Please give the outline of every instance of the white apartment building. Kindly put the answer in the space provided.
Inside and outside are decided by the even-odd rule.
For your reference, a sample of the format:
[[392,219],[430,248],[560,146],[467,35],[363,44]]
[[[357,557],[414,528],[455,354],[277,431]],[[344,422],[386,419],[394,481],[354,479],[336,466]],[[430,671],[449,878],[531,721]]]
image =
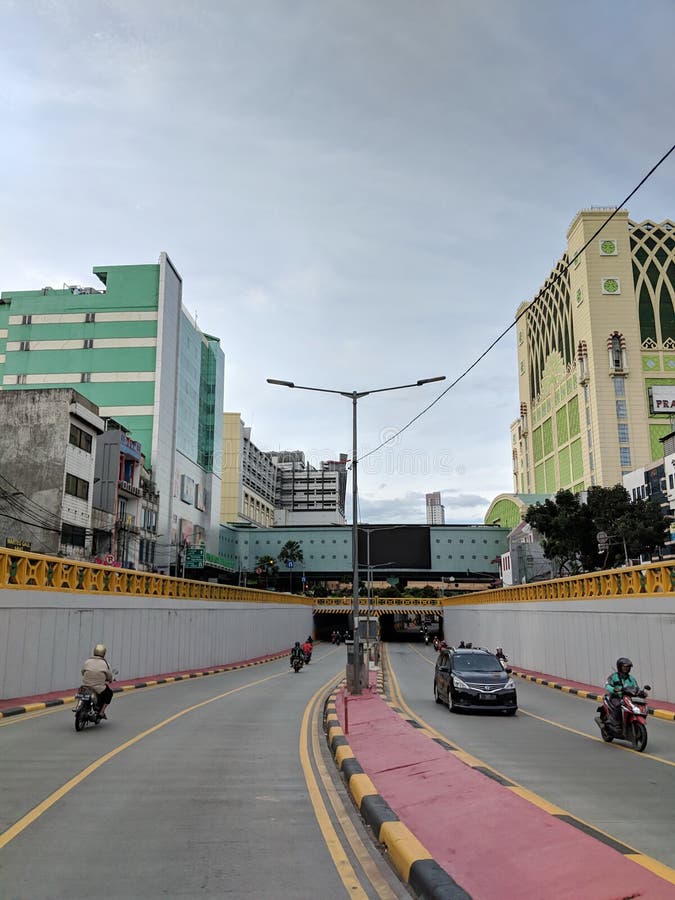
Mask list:
[[441,496],[440,492],[426,493],[426,520],[428,525],[445,525],[445,511],[441,501]]

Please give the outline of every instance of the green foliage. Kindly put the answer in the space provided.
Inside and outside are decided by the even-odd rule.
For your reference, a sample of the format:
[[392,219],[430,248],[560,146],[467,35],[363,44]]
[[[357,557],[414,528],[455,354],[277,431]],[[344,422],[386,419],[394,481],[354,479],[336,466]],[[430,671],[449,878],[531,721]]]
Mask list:
[[[561,571],[571,574],[580,570],[591,571],[599,567],[611,568],[623,563],[627,559],[650,554],[666,540],[667,528],[659,503],[652,499],[631,501],[630,496],[621,484],[610,488],[595,486],[588,489],[587,504],[581,504],[577,495],[567,491],[559,491],[553,499],[529,508],[525,521],[540,533],[545,557],[558,562]],[[597,535],[604,531],[609,537],[609,549],[601,557],[598,552]]]
[[295,564],[295,563],[304,561],[304,556],[301,544],[297,541],[289,540],[284,544],[279,553],[279,559],[285,566],[289,560]]
[[561,490],[556,495],[554,500],[547,499],[543,504],[539,503],[528,509],[525,521],[538,531],[542,538],[542,546],[546,557],[558,563],[561,573],[574,574],[584,569],[588,570],[594,568],[597,558],[596,532],[588,506],[580,503],[578,496],[567,490]]

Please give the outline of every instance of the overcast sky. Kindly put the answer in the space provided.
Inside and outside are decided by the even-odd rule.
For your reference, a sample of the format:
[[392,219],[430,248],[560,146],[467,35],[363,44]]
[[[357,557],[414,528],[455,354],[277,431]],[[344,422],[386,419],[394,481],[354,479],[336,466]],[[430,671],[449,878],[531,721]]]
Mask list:
[[[303,449],[314,463],[351,450],[351,404],[347,399],[268,386],[267,376],[339,390],[379,388],[442,374],[452,381],[512,319],[518,304],[534,295],[564,248],[566,231],[578,208],[617,204],[675,139],[673,110],[675,5],[671,0],[568,0],[563,4],[536,0],[118,0],[0,0],[0,290],[19,290],[66,283],[95,284],[92,266],[155,262],[165,249],[184,278],[184,302],[203,330],[220,337],[226,360],[225,410],[240,412],[260,449]],[[360,518],[373,522],[424,522],[424,493],[441,490],[448,522],[480,522],[493,496],[512,489],[509,424],[518,414],[515,345],[511,333],[466,379],[393,443],[364,460],[359,470]],[[440,392],[437,385],[363,398],[359,404],[359,447],[362,455],[407,422]],[[631,218],[675,218],[675,160],[670,160],[630,203]]]

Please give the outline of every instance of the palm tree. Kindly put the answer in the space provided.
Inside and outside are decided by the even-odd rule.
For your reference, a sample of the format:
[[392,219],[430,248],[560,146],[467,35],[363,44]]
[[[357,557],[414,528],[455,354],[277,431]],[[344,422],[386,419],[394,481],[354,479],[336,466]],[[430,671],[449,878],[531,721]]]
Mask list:
[[292,570],[296,563],[300,562],[304,562],[304,556],[301,544],[298,541],[290,540],[284,544],[279,553],[278,558],[282,564],[288,568],[289,574],[289,584],[292,593]]

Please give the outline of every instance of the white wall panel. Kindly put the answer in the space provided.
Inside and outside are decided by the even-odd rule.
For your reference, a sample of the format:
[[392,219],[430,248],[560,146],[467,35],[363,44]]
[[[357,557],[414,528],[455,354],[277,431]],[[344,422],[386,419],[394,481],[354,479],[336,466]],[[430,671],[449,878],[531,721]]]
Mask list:
[[636,597],[624,599],[562,603],[497,604],[481,606],[449,607],[445,613],[445,633],[447,642],[455,645],[461,640],[492,649],[502,646],[514,665],[571,680],[603,686],[619,655],[629,655],[635,666],[634,672],[641,683],[651,683],[654,697],[675,703],[675,656],[672,652],[675,642],[675,604],[672,599],[661,597]]
[[0,592],[0,697],[6,699],[53,691],[70,690],[79,685],[81,664],[99,640],[107,645],[109,662],[120,670],[120,679],[152,676],[182,670],[214,667],[286,650],[312,630],[312,609],[307,606],[274,604],[228,603],[120,596],[80,595],[34,591],[7,590]]

